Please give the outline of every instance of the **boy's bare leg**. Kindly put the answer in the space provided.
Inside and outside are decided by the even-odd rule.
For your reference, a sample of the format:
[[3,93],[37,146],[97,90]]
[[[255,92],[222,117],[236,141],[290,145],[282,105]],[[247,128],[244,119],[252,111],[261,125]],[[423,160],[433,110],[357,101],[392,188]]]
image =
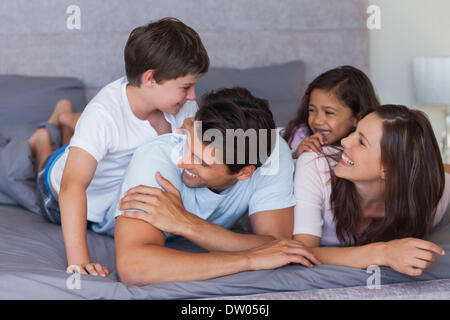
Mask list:
[[51,146],[50,134],[46,128],[38,128],[28,140],[33,158],[35,158],[35,171],[37,175],[46,159],[54,152]]
[[62,144],[64,145],[69,142],[74,133],[76,124],[81,114],[82,113],[77,113],[67,112],[59,115],[59,118],[58,118],[61,129],[62,135]]
[[73,109],[72,104],[68,99],[63,99],[58,101],[55,107],[54,111],[48,120],[48,122],[60,128],[61,132],[62,146],[69,142],[71,137],[73,136],[74,128],[72,130],[71,126],[67,126],[60,121],[67,115],[73,115]]
[[54,110],[52,114],[48,120],[48,122],[56,126],[60,126],[59,119],[60,115],[64,113],[72,113],[73,111],[72,105],[70,101],[66,99],[60,99],[56,104]]
[[[29,139],[28,142],[30,146],[32,157],[35,158],[35,164],[36,174],[38,173],[46,159],[55,151],[52,148],[50,134],[46,128],[38,128]],[[68,142],[72,136],[74,130],[69,126],[61,124],[59,119],[64,115],[73,115],[72,103],[66,99],[62,99],[57,102],[53,112],[47,122],[60,128],[62,136],[62,143],[64,144]]]

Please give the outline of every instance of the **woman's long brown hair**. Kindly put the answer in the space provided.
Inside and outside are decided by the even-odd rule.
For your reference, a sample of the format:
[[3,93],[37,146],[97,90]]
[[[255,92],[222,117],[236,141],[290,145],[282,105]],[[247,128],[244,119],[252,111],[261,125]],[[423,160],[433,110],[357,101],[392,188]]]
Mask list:
[[360,118],[372,112],[379,116],[383,123],[383,133],[380,145],[381,149],[381,163],[386,171],[385,190],[385,214],[383,218],[373,219],[369,226],[360,235],[356,232],[362,213],[358,195],[353,183],[347,180],[339,178],[332,173],[332,182],[331,205],[333,209],[337,236],[341,243],[345,245],[360,245],[380,241],[388,241],[408,237],[422,238],[429,234],[434,218],[436,209],[444,191],[445,177],[442,160],[438,144],[429,121],[423,112],[398,105],[384,105],[365,112]]
[[312,132],[308,125],[308,110],[310,102],[310,98],[311,94],[314,89],[321,89],[333,93],[337,99],[350,108],[355,117],[362,111],[371,106],[378,106],[379,102],[372,84],[369,78],[360,70],[352,66],[346,65],[326,71],[313,80],[307,88],[303,96],[295,117],[291,120],[283,131],[282,136],[290,145],[296,131],[300,126],[305,125],[308,129],[310,136]]

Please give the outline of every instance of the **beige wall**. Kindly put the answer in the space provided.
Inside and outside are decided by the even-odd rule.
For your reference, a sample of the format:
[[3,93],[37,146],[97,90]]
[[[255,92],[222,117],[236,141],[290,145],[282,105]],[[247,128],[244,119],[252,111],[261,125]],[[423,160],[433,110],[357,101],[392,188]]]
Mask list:
[[450,56],[450,0],[369,0],[367,5],[374,4],[380,7],[381,19],[381,30],[369,30],[369,47],[370,53],[369,62],[371,78],[376,86],[381,99],[383,103],[397,103],[410,105],[414,104],[411,74],[411,62],[413,57],[424,56]]
[[413,91],[411,62],[414,57],[423,56],[450,56],[450,0],[367,0],[369,5],[373,4],[380,7],[381,30],[369,30],[369,68],[370,76],[376,88],[382,103],[389,103],[404,104],[414,108],[420,108],[429,114],[437,137],[440,142],[443,128],[442,107],[418,106],[415,101]]

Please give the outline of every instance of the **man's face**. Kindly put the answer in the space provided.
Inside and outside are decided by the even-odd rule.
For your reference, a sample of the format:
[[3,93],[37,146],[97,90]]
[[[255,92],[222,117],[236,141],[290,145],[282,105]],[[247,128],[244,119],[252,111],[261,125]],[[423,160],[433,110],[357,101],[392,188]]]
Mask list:
[[210,145],[205,145],[197,135],[197,131],[194,126],[194,118],[187,118],[184,122],[182,129],[186,130],[188,134],[185,147],[185,153],[178,166],[184,169],[182,176],[182,180],[188,187],[195,188],[208,188],[215,192],[220,192],[230,187],[238,181],[239,173],[235,174],[231,174],[223,161],[219,151]]

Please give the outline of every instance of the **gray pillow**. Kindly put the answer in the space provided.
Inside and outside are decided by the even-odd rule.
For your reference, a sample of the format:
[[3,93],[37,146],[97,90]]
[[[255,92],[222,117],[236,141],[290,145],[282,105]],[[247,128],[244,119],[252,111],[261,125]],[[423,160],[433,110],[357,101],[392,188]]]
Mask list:
[[[11,198],[7,195],[1,192],[0,193],[0,204],[17,205],[17,202],[13,199]],[[0,150],[5,146],[8,141],[5,139],[0,138]]]
[[246,88],[255,96],[268,100],[275,119],[276,125],[284,127],[287,123],[294,115],[298,107],[303,89],[304,65],[302,61],[293,61],[287,63],[269,66],[245,69],[223,68],[211,68],[199,81],[196,88],[198,98],[209,91],[224,88],[237,86]]
[[27,140],[37,128],[39,123],[45,122],[51,114],[57,101],[64,98],[71,101],[75,111],[82,111],[85,107],[84,84],[76,78],[62,77],[46,77],[11,75],[0,75],[0,199],[0,203],[9,204],[18,204],[33,212],[39,212],[35,191],[35,177],[33,165],[29,151]]
[[79,79],[68,77],[53,77],[33,76],[11,75],[0,75],[0,128],[26,123],[39,123],[48,119],[57,101],[64,98],[68,99],[72,102],[75,111],[82,111],[86,105],[84,93],[84,85]]

